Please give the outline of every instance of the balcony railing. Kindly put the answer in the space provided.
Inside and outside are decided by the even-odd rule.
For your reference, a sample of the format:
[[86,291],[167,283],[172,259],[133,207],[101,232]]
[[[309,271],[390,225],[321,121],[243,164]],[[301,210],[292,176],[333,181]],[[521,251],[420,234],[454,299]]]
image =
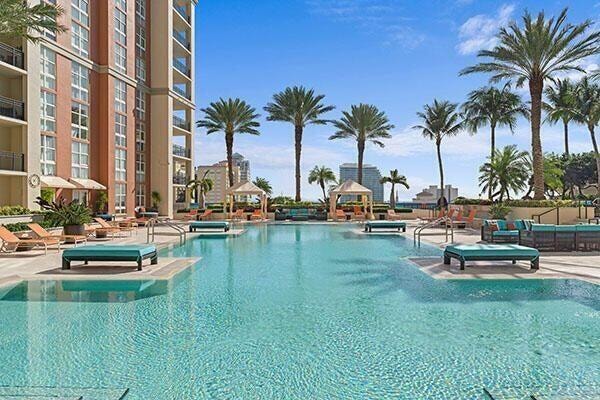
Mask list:
[[191,20],[189,16],[185,7],[177,4],[174,4],[174,8],[189,24]]
[[179,156],[182,157],[191,158],[191,151],[183,146],[174,144],[173,147],[173,155]]
[[177,116],[173,116],[173,125],[179,128],[187,131],[191,131],[190,126],[191,125],[182,118]]
[[24,172],[24,154],[20,153],[16,153],[5,151],[0,151],[0,170],[6,170]]
[[24,120],[24,103],[20,101],[0,96],[0,115],[3,116],[21,120]]
[[173,30],[173,37],[182,45],[187,49],[190,50],[191,45],[189,41],[184,33]]
[[173,178],[173,184],[180,185],[186,185],[188,182],[188,178],[184,175],[174,175]]
[[179,86],[173,86],[173,90],[180,95],[184,97],[189,100],[191,99],[191,97],[189,93],[187,92],[186,88],[183,88]]
[[191,75],[191,71],[189,67],[185,64],[177,59],[173,59],[173,66],[179,71],[188,77],[192,76]]
[[0,42],[0,61],[11,65],[24,70],[24,54],[21,50]]

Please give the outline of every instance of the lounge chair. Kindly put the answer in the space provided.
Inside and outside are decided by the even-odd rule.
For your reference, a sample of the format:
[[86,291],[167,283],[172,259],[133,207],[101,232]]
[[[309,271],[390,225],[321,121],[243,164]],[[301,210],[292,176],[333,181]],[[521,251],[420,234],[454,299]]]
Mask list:
[[63,252],[62,259],[62,270],[70,269],[70,265],[72,261],[83,261],[86,266],[91,261],[120,261],[137,262],[137,270],[142,270],[142,262],[146,259],[150,259],[152,265],[157,264],[158,260],[157,251],[155,246],[149,245],[87,245],[74,248],[68,249]]
[[365,232],[372,232],[373,229],[396,230],[406,232],[406,222],[388,221],[367,221],[365,224]]
[[97,226],[93,226],[86,224],[84,226],[84,231],[86,236],[88,237],[95,236],[96,238],[100,238],[113,237],[116,231],[112,229],[107,229]]
[[464,270],[466,261],[477,261],[481,260],[490,261],[512,261],[513,265],[518,260],[526,260],[531,262],[531,269],[539,269],[539,251],[536,249],[514,244],[476,244],[472,245],[450,245],[445,248],[444,255],[444,264],[450,265],[452,257],[460,261],[460,269]]
[[336,219],[340,219],[344,221],[348,220],[347,219],[347,216],[345,212],[344,211],[340,209],[336,209],[336,214],[335,212],[336,218]]
[[251,217],[250,215],[251,220],[261,220],[265,219],[263,217],[262,211],[259,209],[255,209],[251,215]]
[[202,214],[198,215],[197,220],[203,220],[201,221],[208,220],[209,220],[211,215],[213,212],[213,210],[207,209]]
[[109,230],[112,234],[117,233],[128,232],[130,236],[132,232],[136,230],[137,229],[131,226],[120,226],[112,225],[107,222],[101,218],[97,217],[93,219],[101,226],[101,228]]
[[87,235],[66,235],[62,234],[56,235],[49,232],[37,223],[31,223],[27,225],[36,236],[40,239],[51,239],[53,238],[58,240],[67,242],[72,243],[76,246],[80,243],[87,243]]
[[37,239],[21,239],[16,236],[6,228],[4,226],[0,226],[0,239],[3,241],[0,245],[0,253],[12,253],[23,247],[28,248],[44,248],[45,254],[47,254],[48,248],[50,246],[55,246],[60,253],[60,247],[61,241],[55,238]]
[[469,212],[469,213],[466,219],[464,219],[464,214],[463,216],[462,210],[459,210],[457,217],[452,221],[452,225],[457,228],[461,229],[465,229],[468,226],[472,227],[475,217],[477,210],[473,207]]
[[189,226],[189,231],[194,232],[197,230],[222,230],[225,232],[229,231],[230,227],[229,222],[223,221],[192,221]]
[[242,209],[238,209],[233,213],[232,218],[232,220],[236,221],[234,220],[242,221],[245,219],[244,210]]
[[186,221],[193,220],[197,220],[198,215],[198,211],[197,209],[193,209],[189,211],[189,213],[184,215],[183,218]]
[[397,214],[396,214],[395,210],[391,209],[387,210],[387,219],[390,220],[394,221],[395,220],[401,220],[402,218],[403,217]]
[[288,216],[292,221],[308,221],[309,219],[309,210],[306,208],[301,208],[297,209],[290,209]]
[[355,220],[359,220],[363,221],[366,220],[366,217],[360,206],[354,206],[353,209],[353,213],[352,218]]

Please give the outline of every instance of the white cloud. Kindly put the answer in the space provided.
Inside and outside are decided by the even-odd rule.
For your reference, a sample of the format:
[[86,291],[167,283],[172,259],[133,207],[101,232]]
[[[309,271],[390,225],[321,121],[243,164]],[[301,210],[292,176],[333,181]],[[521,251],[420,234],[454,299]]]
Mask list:
[[491,16],[486,14],[482,14],[471,17],[459,27],[459,36],[460,42],[457,47],[460,54],[465,55],[476,53],[480,50],[493,48],[497,43],[496,35],[500,28],[508,24],[515,9],[515,6],[511,4],[505,4],[501,6],[496,15]]

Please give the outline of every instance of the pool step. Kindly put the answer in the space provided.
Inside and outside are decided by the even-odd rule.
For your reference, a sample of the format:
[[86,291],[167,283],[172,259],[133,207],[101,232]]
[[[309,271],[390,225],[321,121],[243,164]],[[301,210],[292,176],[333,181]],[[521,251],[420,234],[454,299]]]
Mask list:
[[0,386],[0,400],[125,400],[129,390],[128,388],[93,388],[71,387],[55,387],[33,386]]
[[580,400],[596,400],[600,399],[600,386],[594,385],[589,386],[561,387],[530,388],[520,387],[508,387],[496,388],[484,387],[482,399],[489,400]]

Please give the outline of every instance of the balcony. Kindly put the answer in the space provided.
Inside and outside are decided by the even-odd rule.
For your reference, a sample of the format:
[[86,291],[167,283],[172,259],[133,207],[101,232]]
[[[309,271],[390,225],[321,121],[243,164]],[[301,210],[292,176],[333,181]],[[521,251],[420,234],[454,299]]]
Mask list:
[[24,154],[20,153],[16,153],[5,151],[0,151],[0,170],[6,170],[11,171],[24,172],[25,161]]
[[191,69],[185,64],[177,59],[173,59],[173,64],[174,68],[189,78],[190,76],[191,78]]
[[188,181],[189,181],[187,177],[184,175],[180,175],[178,174],[173,176],[173,184],[178,185],[187,185]]
[[178,85],[174,85],[173,87],[173,91],[177,92],[176,93],[189,100],[191,100],[191,95],[188,93],[187,88],[188,87],[182,87]]
[[189,132],[191,131],[190,126],[191,125],[182,118],[177,116],[173,116],[173,125],[180,129],[185,130]]
[[174,8],[181,17],[189,24],[191,23],[191,19],[189,14],[184,6],[178,4],[174,4]]
[[18,68],[24,69],[24,54],[21,50],[0,42],[0,61]]
[[0,96],[0,116],[2,116],[20,120],[24,121],[24,103],[20,101]]
[[190,41],[186,37],[185,33],[176,31],[177,30],[173,30],[173,36],[177,42],[181,44],[183,47],[189,51],[191,49],[191,45]]
[[191,158],[191,153],[189,149],[187,149],[183,146],[174,144],[172,149],[174,157],[175,156],[187,158]]

